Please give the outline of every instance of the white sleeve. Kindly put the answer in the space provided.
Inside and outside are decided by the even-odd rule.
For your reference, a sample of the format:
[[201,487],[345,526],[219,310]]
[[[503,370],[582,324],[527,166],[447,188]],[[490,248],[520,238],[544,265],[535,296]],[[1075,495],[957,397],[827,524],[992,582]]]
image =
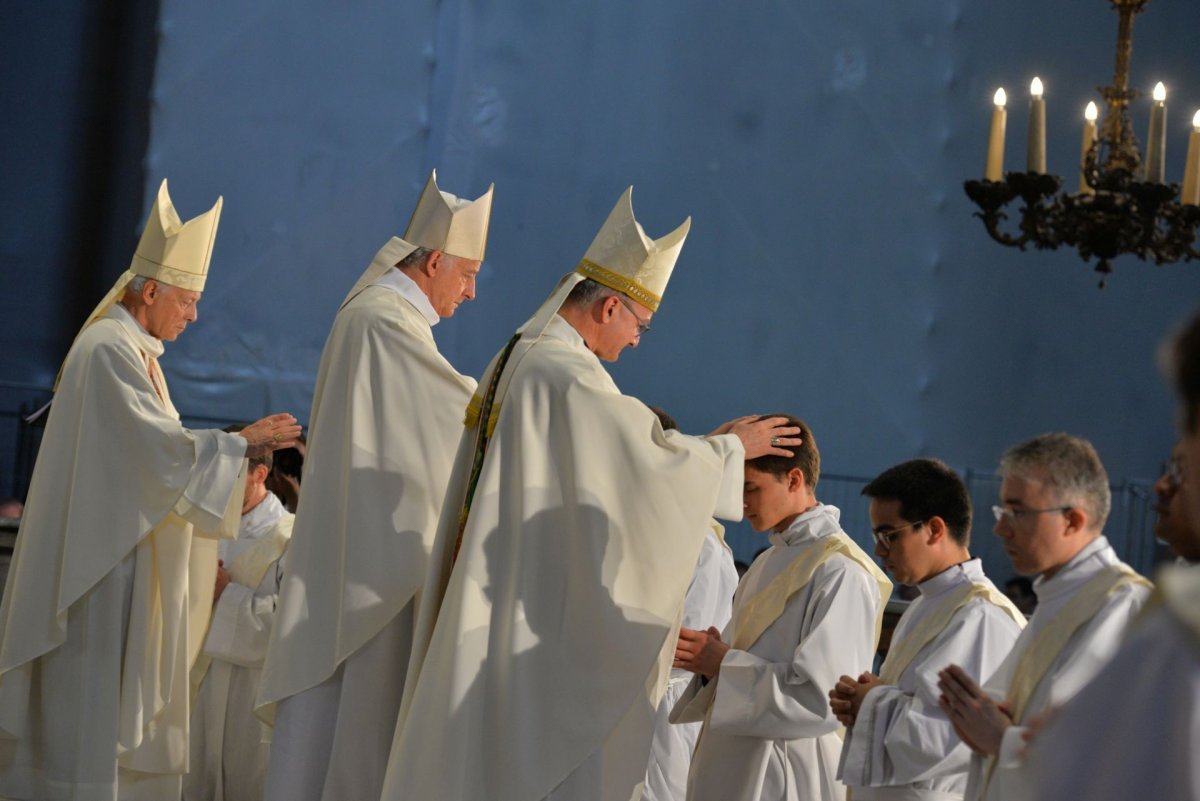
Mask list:
[[971,754],[938,706],[937,672],[950,664],[957,664],[976,680],[993,672],[1012,647],[1020,631],[1015,622],[999,608],[981,598],[961,608],[951,620],[950,624],[919,653],[900,679],[906,689],[889,685],[879,686],[867,694],[843,749],[843,781],[852,786],[904,785],[967,771]]
[[248,587],[232,582],[228,584],[213,609],[212,620],[203,651],[210,657],[246,667],[260,667],[265,658],[277,601],[279,560],[268,569],[257,593]]
[[730,649],[722,661],[709,724],[714,730],[729,735],[777,739],[815,737],[836,731],[840,726],[829,705],[827,694],[842,674],[857,674],[871,666],[879,595],[876,583],[861,567],[838,555],[819,567],[812,581],[813,591],[797,593],[782,616],[771,626],[794,625],[798,642],[788,661],[772,662],[749,651]]

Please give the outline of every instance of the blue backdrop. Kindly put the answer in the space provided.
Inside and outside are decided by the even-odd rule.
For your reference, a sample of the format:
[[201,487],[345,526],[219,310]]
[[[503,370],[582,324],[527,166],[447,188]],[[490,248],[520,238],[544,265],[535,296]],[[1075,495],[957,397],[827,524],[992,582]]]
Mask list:
[[[1199,265],[1154,266],[1121,259],[1107,289],[1074,253],[1017,253],[988,240],[960,186],[982,172],[992,92],[1003,84],[1009,92],[1008,167],[1022,167],[1028,81],[1037,73],[1047,84],[1050,170],[1075,180],[1083,106],[1111,76],[1117,17],[1102,0],[971,2],[964,0],[720,3],[709,0],[336,3],[319,0],[162,1],[115,39],[113,58],[143,57],[145,70],[128,67],[117,109],[76,86],[94,67],[85,45],[97,38],[93,15],[79,3],[47,3],[54,14],[15,10],[0,50],[5,98],[6,187],[0,190],[5,325],[0,370],[6,395],[20,399],[49,384],[81,316],[125,267],[150,199],[164,176],[185,219],[207,209],[220,193],[225,207],[199,323],[169,349],[163,361],[177,406],[191,418],[245,419],[285,408],[306,419],[318,356],[338,302],[381,243],[402,230],[429,169],[437,167],[443,189],[473,198],[496,182],[491,236],[478,299],[435,329],[442,350],[462,371],[475,374],[580,256],[622,189],[633,183],[635,210],[651,236],[661,236],[690,214],[695,222],[652,332],[612,370],[623,390],[670,410],[687,430],[702,432],[735,415],[778,410],[797,412],[813,425],[828,472],[868,476],[911,455],[936,455],[959,467],[991,468],[1004,446],[1045,430],[1064,429],[1092,439],[1114,478],[1152,477],[1173,442],[1171,398],[1153,363],[1156,344],[1200,299]],[[1193,0],[1156,0],[1136,24],[1132,83],[1146,91],[1159,79],[1169,88],[1167,175],[1179,181],[1191,115],[1200,104],[1195,38],[1200,9]],[[138,184],[116,212],[100,196],[79,207],[79,174],[100,157],[124,166],[115,178]],[[100,252],[87,241],[64,247],[88,220],[101,214],[112,240]],[[87,108],[108,113],[112,142],[96,155]],[[1133,116],[1144,139],[1149,103],[1143,98]]]

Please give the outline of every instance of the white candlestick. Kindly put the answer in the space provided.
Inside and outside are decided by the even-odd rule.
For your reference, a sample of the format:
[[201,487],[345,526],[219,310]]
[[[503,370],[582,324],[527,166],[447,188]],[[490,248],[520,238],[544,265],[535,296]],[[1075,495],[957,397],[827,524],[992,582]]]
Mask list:
[[1006,124],[1006,95],[1004,89],[1000,87],[994,95],[994,106],[988,143],[987,157],[985,171],[985,179],[992,181],[1002,181]]
[[1031,84],[1031,97],[1028,135],[1027,168],[1028,172],[1045,174],[1046,170],[1045,139],[1046,135],[1045,106],[1043,95],[1043,85],[1039,78],[1035,77]]
[[1181,202],[1185,204],[1200,205],[1200,109],[1195,114],[1193,120],[1193,129],[1189,138]]
[[1164,179],[1165,147],[1166,133],[1165,116],[1166,112],[1165,103],[1166,93],[1164,85],[1160,82],[1155,86],[1153,94],[1154,102],[1152,108],[1148,138],[1147,152],[1145,170],[1145,181],[1150,182],[1162,183]]
[[1094,189],[1088,184],[1086,176],[1087,157],[1090,150],[1097,139],[1097,130],[1096,121],[1098,114],[1095,102],[1089,102],[1086,108],[1081,149],[1079,192],[1083,194],[1094,194]]

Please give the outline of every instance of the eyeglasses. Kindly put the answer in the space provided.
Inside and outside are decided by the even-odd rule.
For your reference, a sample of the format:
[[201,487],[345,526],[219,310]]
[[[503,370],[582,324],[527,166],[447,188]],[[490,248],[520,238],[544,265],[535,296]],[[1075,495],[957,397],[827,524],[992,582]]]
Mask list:
[[618,294],[617,298],[635,320],[637,325],[637,336],[640,338],[649,331],[651,326],[650,322],[643,321],[633,310],[631,306]]
[[1045,513],[1065,513],[1071,511],[1073,507],[1068,506],[1039,509],[1017,509],[995,505],[991,507],[995,519],[998,523],[1004,521],[1014,526],[1022,519]]
[[1182,484],[1185,478],[1183,462],[1181,458],[1177,456],[1172,458],[1163,465],[1161,476],[1165,478],[1171,490],[1177,490]]
[[889,550],[896,540],[899,534],[907,529],[916,529],[928,521],[922,520],[891,529],[877,530],[873,532],[874,537],[876,542],[879,547],[885,550]]

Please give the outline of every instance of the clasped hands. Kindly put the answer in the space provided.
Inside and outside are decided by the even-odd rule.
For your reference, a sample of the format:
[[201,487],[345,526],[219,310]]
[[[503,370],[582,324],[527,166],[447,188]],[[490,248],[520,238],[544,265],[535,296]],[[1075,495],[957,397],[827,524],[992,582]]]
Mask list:
[[841,676],[834,688],[829,691],[830,707],[841,724],[848,728],[854,725],[862,703],[868,693],[875,687],[882,683],[877,676],[869,672],[863,672],[856,680],[846,675]]
[[715,677],[719,672],[721,663],[730,646],[721,640],[719,629],[710,626],[706,631],[681,627],[675,652],[673,667],[680,668],[703,676],[710,679]]

